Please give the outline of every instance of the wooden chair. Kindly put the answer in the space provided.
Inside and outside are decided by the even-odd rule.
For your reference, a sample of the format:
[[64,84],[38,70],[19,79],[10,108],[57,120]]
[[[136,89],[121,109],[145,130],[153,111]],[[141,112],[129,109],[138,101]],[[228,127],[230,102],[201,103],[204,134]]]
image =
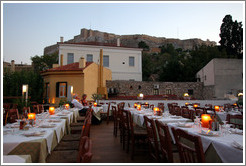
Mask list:
[[173,115],[181,116],[181,108],[178,106],[174,106],[173,111]]
[[149,107],[149,109],[150,107],[152,111],[154,107],[154,106],[152,103]]
[[118,117],[117,110],[116,106],[112,106],[112,113],[113,113],[114,127],[113,134],[116,138],[117,136],[117,131],[119,123],[119,119],[120,120]]
[[164,103],[158,103],[158,106],[161,112],[163,113],[164,111]]
[[194,114],[193,110],[189,110],[188,108],[181,108],[181,116],[185,118],[191,119],[193,122],[194,118],[193,116]]
[[32,106],[33,110],[34,113],[39,114],[40,113],[38,104]]
[[122,136],[123,148],[124,150],[126,146],[126,150],[127,154],[129,152],[130,138],[130,131],[128,111],[126,110],[122,110]]
[[150,105],[145,103],[141,103],[141,107],[146,108],[146,109],[150,107]]
[[39,113],[43,113],[44,111],[44,109],[43,104],[38,104],[38,107]]
[[160,149],[162,153],[162,160],[166,162],[172,163],[173,161],[173,152],[171,138],[169,131],[169,129],[167,125],[158,121],[157,119],[156,121],[157,131],[160,141]]
[[16,122],[17,119],[19,119],[19,114],[18,109],[9,109],[6,115],[7,123],[12,123]]
[[118,108],[117,111],[117,116],[119,120],[119,125],[120,137],[120,141],[122,144],[123,138],[123,134],[122,136],[123,132],[123,124],[122,115],[122,111],[124,108],[125,103],[123,102],[119,103],[117,105]]
[[[73,135],[75,134],[69,134],[71,135],[66,135],[66,138],[65,135],[59,143],[54,150],[55,151],[62,151],[73,150],[77,150],[79,146],[80,142],[81,141],[73,140],[73,142],[70,138],[69,140],[69,136],[73,138],[74,138]],[[79,140],[83,137],[85,136],[88,137],[90,136],[90,129],[91,123],[91,119],[92,118],[88,117],[85,122],[84,127],[83,125],[82,130],[80,134]],[[64,142],[64,139],[68,139],[66,140]]]
[[197,116],[201,117],[202,114],[207,114],[206,110],[204,109],[206,108],[197,108],[199,109],[195,109],[194,115]]
[[173,136],[174,134],[176,144],[178,148],[180,159],[181,163],[203,163],[205,162],[205,158],[202,144],[200,136],[192,135],[185,131],[180,129],[176,129],[172,128]]
[[86,136],[82,136],[84,137],[81,137],[79,145],[76,150],[56,151],[52,151],[50,155],[46,158],[46,162],[49,163],[77,163],[75,162],[81,163],[81,162],[85,163],[90,162],[93,155],[92,154],[92,141]]
[[150,119],[146,116],[144,116],[144,119],[146,127],[148,138],[147,136],[149,145],[149,151],[152,158],[156,161],[160,162],[160,156],[159,143],[157,139],[157,135],[155,123],[153,119]]
[[92,156],[93,156],[92,153],[92,142],[88,137],[84,136],[83,136],[79,147],[79,151],[77,159],[77,163],[87,163],[91,162]]
[[128,112],[130,126],[130,130],[131,144],[131,157],[132,161],[134,159],[135,151],[135,142],[138,141],[140,142],[140,139],[143,143],[146,142],[147,136],[147,131],[145,129],[138,127],[135,125],[134,126],[133,120],[133,116],[132,118],[131,112]]
[[28,116],[27,117],[28,113],[31,113],[30,107],[23,107],[22,112],[23,116],[27,118]]
[[233,115],[227,114],[227,118],[226,119],[228,122],[228,124],[232,124],[233,126],[232,127],[234,128],[243,129],[243,115]]
[[107,112],[101,112],[100,115],[102,116],[106,116],[107,124],[109,123],[109,115],[111,104],[112,103],[108,103],[108,107]]

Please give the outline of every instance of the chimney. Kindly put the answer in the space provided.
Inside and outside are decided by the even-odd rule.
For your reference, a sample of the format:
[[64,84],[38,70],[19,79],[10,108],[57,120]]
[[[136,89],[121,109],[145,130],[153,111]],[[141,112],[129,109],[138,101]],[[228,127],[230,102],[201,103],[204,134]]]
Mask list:
[[60,40],[60,42],[63,43],[64,36],[63,38],[61,35]]
[[79,61],[79,68],[84,68],[86,65],[86,61],[84,57],[81,57]]
[[120,38],[117,38],[117,47],[120,47]]
[[11,62],[11,71],[14,72],[15,70],[15,61],[13,59]]
[[61,54],[60,57],[60,66],[63,66],[63,54]]

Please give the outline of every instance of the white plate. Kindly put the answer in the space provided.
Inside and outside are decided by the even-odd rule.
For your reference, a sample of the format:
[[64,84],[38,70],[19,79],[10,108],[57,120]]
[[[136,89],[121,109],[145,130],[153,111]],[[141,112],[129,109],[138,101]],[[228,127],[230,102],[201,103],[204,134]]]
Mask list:
[[55,122],[53,123],[57,122],[61,122],[61,120],[59,119],[51,119],[47,121],[50,122]]
[[186,128],[191,128],[192,126],[192,124],[179,124],[176,126]]
[[180,116],[170,116],[170,118],[180,119],[182,117]]
[[52,128],[56,126],[56,124],[44,124],[38,127],[42,128]]
[[35,131],[37,132],[33,132],[23,133],[23,135],[27,137],[36,136],[41,136],[45,134],[45,131]]
[[234,141],[231,143],[232,146],[238,149],[243,150],[243,146],[238,143]]
[[[197,132],[200,134],[205,136],[218,137],[220,136],[219,133],[215,132],[212,131],[209,133],[203,132]],[[212,135],[211,132],[213,133]]]
[[153,116],[150,118],[155,119],[161,119],[163,117],[161,116]]

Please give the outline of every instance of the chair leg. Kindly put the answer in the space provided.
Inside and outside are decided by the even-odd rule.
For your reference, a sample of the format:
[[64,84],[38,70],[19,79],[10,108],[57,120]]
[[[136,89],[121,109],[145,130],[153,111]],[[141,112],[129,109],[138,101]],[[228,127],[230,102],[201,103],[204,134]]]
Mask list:
[[133,139],[131,139],[132,142],[131,147],[132,145],[131,156],[132,161],[134,159],[135,145],[135,140]]

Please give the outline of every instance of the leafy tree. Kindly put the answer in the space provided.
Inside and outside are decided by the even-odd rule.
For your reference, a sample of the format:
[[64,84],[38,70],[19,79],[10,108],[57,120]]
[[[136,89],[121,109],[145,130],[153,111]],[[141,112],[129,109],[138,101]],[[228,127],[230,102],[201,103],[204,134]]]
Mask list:
[[243,54],[243,33],[242,22],[233,21],[231,15],[227,15],[223,18],[223,22],[220,28],[220,35],[221,39],[219,42],[221,45],[221,49],[225,48],[230,59],[231,58],[242,58]]
[[43,79],[39,73],[32,71],[22,71],[18,72],[8,72],[4,73],[3,78],[3,96],[22,96],[22,85],[24,84],[28,84],[28,96],[32,97],[31,98],[30,101],[35,101],[39,103],[42,103],[43,97]]
[[148,51],[149,50],[149,46],[143,41],[140,41],[138,44],[138,48],[143,48],[143,50]]
[[52,68],[52,65],[58,63],[58,54],[57,52],[55,53],[50,55],[46,55],[38,56],[37,55],[33,57],[31,57],[31,59],[34,65],[34,70],[38,72],[41,71],[43,71],[47,69]]

